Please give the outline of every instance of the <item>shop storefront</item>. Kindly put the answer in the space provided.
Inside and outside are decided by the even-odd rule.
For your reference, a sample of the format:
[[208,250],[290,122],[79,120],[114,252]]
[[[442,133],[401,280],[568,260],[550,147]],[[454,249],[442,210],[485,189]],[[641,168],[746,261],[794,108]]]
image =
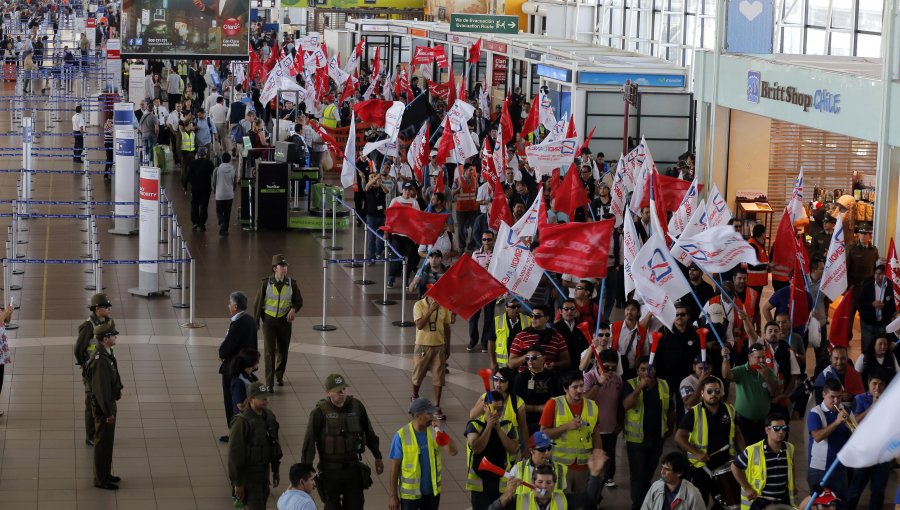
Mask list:
[[[798,173],[803,170],[805,203],[811,213],[819,207],[843,211],[850,227],[872,229],[881,248],[894,231],[895,201],[888,198],[896,188],[896,172],[889,167],[879,170],[878,159],[882,86],[879,76],[881,64],[855,60],[817,60],[813,57],[779,55],[779,60],[741,55],[723,55],[719,62],[716,120],[714,127],[701,124],[698,134],[701,147],[710,151],[700,156],[700,165],[709,160],[708,179],[719,186],[737,217],[748,211],[755,211],[748,219],[768,222],[770,236],[774,236],[780,218],[790,196]],[[713,78],[712,54],[698,54],[695,67],[695,92],[701,103],[701,111],[710,112]],[[766,202],[771,212],[759,207]]]

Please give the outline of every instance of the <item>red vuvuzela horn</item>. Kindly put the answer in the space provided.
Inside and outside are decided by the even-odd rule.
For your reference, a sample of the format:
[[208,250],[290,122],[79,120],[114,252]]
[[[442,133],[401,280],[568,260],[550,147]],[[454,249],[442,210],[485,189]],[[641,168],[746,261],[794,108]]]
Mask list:
[[486,368],[479,370],[478,375],[482,378],[485,390],[487,392],[491,391],[491,387],[490,380],[492,376],[492,370],[489,368]]
[[707,349],[706,351],[707,343],[707,335],[710,331],[706,328],[698,328],[697,331],[699,338],[700,342],[701,354],[701,359],[705,366],[707,356]]
[[649,365],[652,366],[655,357],[659,342],[663,334],[659,332],[651,332],[652,341],[651,345]]
[[433,426],[435,434],[435,440],[438,446],[445,446],[449,444],[450,438],[448,434],[442,431],[438,422],[433,422]]
[[[497,475],[505,478],[509,478],[510,476],[508,472],[492,463],[485,457],[483,457],[478,467],[478,471],[485,471],[493,473]],[[536,488],[533,484],[523,481],[521,484],[536,491],[543,493],[543,490]]]

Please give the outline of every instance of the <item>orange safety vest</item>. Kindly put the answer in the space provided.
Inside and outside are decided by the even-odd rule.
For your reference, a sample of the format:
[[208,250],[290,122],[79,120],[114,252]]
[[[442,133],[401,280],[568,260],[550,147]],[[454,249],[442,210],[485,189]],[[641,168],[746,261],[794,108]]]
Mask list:
[[468,185],[465,179],[460,175],[456,177],[457,186],[459,190],[459,192],[456,197],[456,210],[459,212],[470,212],[478,210],[478,207],[476,199],[478,183],[476,179],[472,179]]
[[[612,323],[612,327],[611,331],[612,339],[611,345],[614,350],[618,351],[619,340],[624,324],[624,320],[620,320]],[[642,351],[647,332],[646,327],[638,324],[638,338],[635,339],[636,359],[643,355]]]
[[768,285],[768,264],[769,260],[764,248],[755,238],[750,238],[748,242],[755,250],[757,258],[761,263],[757,266],[747,266],[748,281],[747,284],[750,287],[763,287]]

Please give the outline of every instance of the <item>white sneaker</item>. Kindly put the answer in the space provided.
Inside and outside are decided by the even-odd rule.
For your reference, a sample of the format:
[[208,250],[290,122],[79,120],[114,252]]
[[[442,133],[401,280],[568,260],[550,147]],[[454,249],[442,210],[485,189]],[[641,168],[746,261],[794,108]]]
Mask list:
[[605,486],[608,487],[612,488],[617,487],[617,485],[615,481],[611,479],[610,479],[605,482]]

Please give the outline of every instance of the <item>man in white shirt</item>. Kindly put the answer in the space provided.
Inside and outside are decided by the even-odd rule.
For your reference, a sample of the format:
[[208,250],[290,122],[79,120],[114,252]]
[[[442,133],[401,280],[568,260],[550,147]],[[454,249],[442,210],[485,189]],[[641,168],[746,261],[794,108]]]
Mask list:
[[316,506],[311,496],[312,492],[316,490],[317,484],[317,474],[311,464],[302,463],[298,463],[291,466],[289,473],[290,486],[279,498],[277,502],[277,510],[316,510]]
[[180,102],[184,86],[183,80],[178,74],[174,66],[173,65],[170,69],[167,80],[166,88],[168,99],[169,108],[172,109],[176,103]]
[[81,163],[84,146],[84,136],[86,125],[84,117],[82,113],[82,109],[81,105],[75,106],[75,113],[72,117],[72,126],[74,138],[74,144],[73,161]]
[[[179,101],[175,103],[173,112],[169,113],[166,119],[166,125],[169,131],[170,139],[170,145],[173,152],[173,157],[176,164],[181,164],[181,134],[179,131],[179,123],[183,120],[182,107],[182,103]],[[171,93],[170,96],[169,94],[171,104]]]
[[220,153],[223,150],[230,153],[231,147],[230,133],[228,129],[228,110],[224,103],[224,97],[216,95],[217,97],[215,102],[209,110],[209,117],[216,129],[216,138]]

